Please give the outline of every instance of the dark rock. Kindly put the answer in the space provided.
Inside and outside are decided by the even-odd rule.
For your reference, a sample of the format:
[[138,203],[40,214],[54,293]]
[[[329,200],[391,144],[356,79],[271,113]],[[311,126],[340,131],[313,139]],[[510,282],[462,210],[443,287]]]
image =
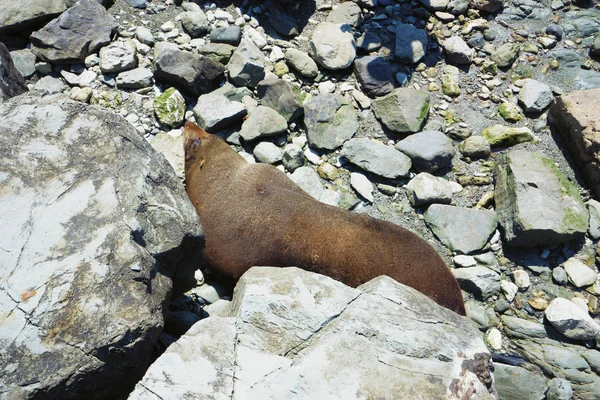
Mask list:
[[229,26],[227,27],[222,27],[214,28],[211,32],[210,36],[211,42],[216,43],[223,43],[228,44],[233,46],[237,46],[240,42],[241,38],[241,28],[237,26]]
[[295,120],[299,117],[303,115],[304,110],[300,99],[297,90],[292,87],[289,83],[281,79],[266,79],[259,82],[257,86],[257,93],[262,105],[267,106],[275,110],[285,118],[289,123]]
[[561,41],[563,36],[564,32],[563,28],[559,25],[557,24],[550,24],[546,29],[546,34],[554,36],[558,41]]
[[118,25],[114,18],[96,0],[80,0],[72,7],[38,31],[31,34],[31,51],[42,60],[57,63],[70,63],[82,61],[89,55],[94,53],[101,47],[109,43],[117,29]]
[[285,36],[297,36],[299,32],[298,24],[295,18],[287,13],[279,7],[275,6],[275,7],[270,8],[269,22],[277,32]]
[[171,84],[189,95],[198,96],[211,91],[221,82],[224,77],[225,66],[209,58],[196,54],[178,49],[177,45],[165,43],[158,43],[155,47],[155,71],[154,75],[156,80]]
[[10,98],[26,92],[28,90],[25,84],[23,77],[15,67],[8,48],[2,43],[0,41],[0,103]]
[[382,96],[391,92],[394,88],[392,81],[392,76],[390,64],[381,57],[369,56],[355,58],[354,65],[354,70],[356,77],[364,91],[371,96]]

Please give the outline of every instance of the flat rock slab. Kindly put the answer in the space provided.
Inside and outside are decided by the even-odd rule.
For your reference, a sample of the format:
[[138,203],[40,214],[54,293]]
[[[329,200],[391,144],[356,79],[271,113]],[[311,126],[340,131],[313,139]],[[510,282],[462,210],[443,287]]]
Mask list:
[[254,43],[250,37],[244,35],[239,45],[230,58],[228,65],[229,76],[232,83],[237,86],[255,87],[265,76],[265,58],[262,52]]
[[598,111],[600,107],[600,88],[582,91],[575,91],[558,97],[554,105],[550,108],[549,117],[550,123],[562,137],[575,162],[580,169],[589,186],[593,191],[597,199],[600,199],[600,115]]
[[157,43],[154,49],[155,55],[154,63],[155,69],[154,73],[156,80],[167,83],[174,86],[185,93],[194,96],[199,96],[207,93],[213,90],[223,80],[225,67],[217,61],[191,52],[181,50],[173,43],[168,43]]
[[304,120],[307,130],[307,135],[310,146],[319,149],[333,150],[343,145],[343,143],[354,135],[358,129],[359,125],[357,115],[353,106],[342,97],[338,95],[326,93],[322,93],[305,105],[304,110],[305,116]]
[[373,111],[378,120],[388,129],[397,133],[412,133],[419,132],[423,126],[428,115],[429,109],[429,95],[425,92],[410,88],[397,88],[387,95],[373,100],[372,105]]
[[520,247],[549,246],[569,241],[584,235],[587,230],[589,214],[575,185],[569,181],[552,161],[541,153],[522,150],[514,150],[500,157],[495,172],[495,199],[499,222],[503,229],[504,238],[509,245]]
[[448,398],[449,394],[476,390],[479,399],[492,399],[495,394],[489,354],[476,327],[467,319],[437,305],[423,295],[386,277],[378,277],[355,290],[329,278],[294,268],[254,267],[241,277],[234,293],[230,318],[209,318],[199,322],[178,342],[167,350],[149,369],[146,376],[137,386],[129,399],[189,398],[256,399],[284,399],[318,398],[337,399],[372,398],[395,398],[400,392],[404,398]]
[[82,61],[89,55],[94,53],[101,47],[110,42],[118,27],[117,21],[110,15],[104,7],[94,0],[80,0],[72,7],[53,20],[40,30],[33,33],[30,38],[32,45],[31,49],[34,54],[43,60],[55,63],[69,63]]
[[281,79],[266,79],[259,82],[256,89],[257,93],[262,105],[267,106],[275,110],[285,118],[287,122],[291,122],[302,116],[303,112],[302,102],[297,89],[293,88],[291,84]]
[[199,97],[196,105],[194,108],[194,115],[199,126],[210,132],[215,132],[221,130],[234,124],[240,123],[242,119],[246,114],[246,110],[243,104],[239,102],[229,100],[228,98],[221,94],[209,93]]
[[22,27],[29,26],[47,21],[59,15],[66,10],[68,1],[64,0],[28,0],[14,1],[8,0],[1,3],[0,8],[0,31],[9,30],[17,30]]
[[450,250],[466,254],[474,252],[483,248],[486,244],[497,226],[497,217],[495,211],[472,209],[448,205],[432,204],[424,215],[425,221],[428,226],[443,244],[447,246]]
[[375,140],[364,138],[358,138],[356,139],[351,139],[344,145],[341,155],[349,160],[350,162],[367,171],[380,176],[393,179],[408,176],[412,163],[409,157],[389,146]]
[[394,88],[392,81],[392,76],[390,64],[381,57],[371,56],[358,57],[354,62],[354,71],[358,81],[365,92],[371,96],[382,96],[391,92]]
[[[204,240],[198,217],[181,184],[166,160],[151,147],[123,117],[57,95],[40,98],[30,95],[16,97],[0,105],[0,221],[0,316],[1,398],[33,398],[41,392],[60,399],[106,399],[126,395],[145,371],[163,326],[163,313],[172,288],[172,277],[179,286],[194,278],[194,263],[199,262]],[[191,257],[184,263],[184,253]]]

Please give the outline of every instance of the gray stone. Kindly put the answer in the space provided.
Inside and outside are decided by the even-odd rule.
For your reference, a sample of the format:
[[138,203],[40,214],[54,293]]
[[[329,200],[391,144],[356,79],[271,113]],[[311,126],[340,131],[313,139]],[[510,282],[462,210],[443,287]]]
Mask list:
[[33,398],[45,393],[56,399],[78,398],[101,399],[125,397],[148,366],[163,325],[163,318],[172,289],[179,294],[191,287],[195,267],[200,265],[204,240],[198,217],[181,184],[168,164],[126,120],[116,114],[59,96],[38,97],[30,95],[16,97],[0,105],[0,175],[2,182],[0,225],[3,250],[0,254],[0,271],[0,313],[4,316],[0,323],[0,357],[3,367],[12,371],[2,377],[2,397]]
[[352,63],[356,55],[356,46],[350,25],[344,24],[337,24],[329,22],[321,22],[315,28],[309,46],[309,54],[318,64],[327,69],[334,70],[338,70],[348,68]]
[[185,157],[184,150],[184,142],[181,130],[172,130],[174,131],[166,132],[162,131],[150,137],[149,142],[154,149],[165,157],[175,172],[180,181],[184,182],[184,161]]
[[224,96],[219,94],[209,93],[199,97],[197,103],[193,111],[199,126],[210,132],[215,132],[223,129],[229,126],[239,123],[246,114],[246,110],[242,103],[231,101]]
[[13,97],[23,93],[28,90],[21,73],[16,69],[12,59],[11,54],[6,46],[0,41],[0,103]]
[[423,126],[428,116],[429,110],[429,94],[422,91],[410,88],[398,88],[387,95],[373,100],[372,105],[373,111],[378,120],[388,129],[397,133],[412,133],[419,132]]
[[547,85],[538,81],[531,79],[525,79],[522,87],[518,95],[519,102],[525,113],[540,113],[553,103],[553,96],[551,88]]
[[572,258],[564,262],[562,266],[567,274],[569,279],[573,285],[579,288],[588,286],[592,285],[596,282],[598,278],[598,274],[593,270],[582,262],[575,258]]
[[227,64],[236,48],[236,47],[228,44],[222,43],[210,43],[201,47],[197,50],[199,54],[212,59],[218,62],[223,64]]
[[11,1],[3,1],[0,7],[0,31],[6,31],[17,30],[38,25],[41,25],[64,12],[68,7],[66,0],[47,0],[43,1],[35,0],[31,0]]
[[176,44],[162,42],[155,44],[155,57],[154,61],[155,69],[155,79],[174,86],[185,93],[194,96],[199,96],[213,90],[223,78],[225,69],[223,65],[209,58],[186,51],[179,50]]
[[482,136],[471,136],[459,144],[459,150],[463,156],[468,157],[473,160],[490,157],[491,151],[490,145],[486,139]]
[[11,51],[10,54],[12,58],[15,67],[21,74],[25,79],[30,78],[36,71],[35,64],[36,60],[36,56],[28,49],[19,50]]
[[401,177],[407,177],[412,164],[410,159],[402,153],[389,146],[375,140],[364,138],[351,139],[345,143],[341,153],[349,162],[371,173],[387,178],[393,179]]
[[[200,37],[205,34],[208,30],[209,24],[208,20],[204,12],[200,9],[195,11],[187,11],[181,14],[181,23],[184,29],[192,38],[196,38]],[[238,40],[235,44],[239,43],[239,32],[238,35]],[[212,41],[212,35],[211,38]]]
[[532,338],[546,338],[547,336],[545,326],[540,323],[508,315],[502,315],[501,320],[504,326],[505,331],[509,336],[519,338],[527,337]]
[[244,122],[240,131],[239,134],[244,140],[248,141],[263,137],[271,136],[283,133],[287,128],[287,123],[284,117],[270,107],[262,106],[258,106],[249,112],[249,116]]
[[253,93],[249,88],[243,87],[238,88],[227,82],[224,85],[215,90],[210,93],[215,94],[219,94],[223,95],[232,101],[243,102],[244,97],[248,96],[252,97]]
[[[235,290],[230,318],[209,318],[199,322],[152,365],[129,399],[190,398],[268,399],[273,398],[297,399],[304,398],[350,399],[357,398],[396,398],[400,392],[403,398],[419,398],[425,393],[432,398],[446,398],[451,389],[463,393],[473,389],[481,400],[491,400],[494,396],[490,356],[478,331],[469,320],[436,305],[423,295],[386,277],[380,277],[354,290],[329,278],[294,268],[253,268],[242,277]],[[350,385],[349,376],[354,377]]]
[[520,46],[515,43],[506,43],[501,46],[493,53],[491,54],[490,59],[500,68],[508,68],[512,66],[518,55],[520,50]]
[[270,142],[261,142],[256,145],[253,151],[253,154],[258,161],[262,163],[273,164],[282,161],[282,150],[274,144]]
[[145,9],[147,4],[148,0],[125,0],[129,5],[135,8]]
[[570,339],[581,340],[586,340],[595,339],[600,333],[600,327],[588,314],[588,313],[572,302],[563,298],[555,298],[545,310],[546,319],[561,333]]
[[293,16],[284,11],[281,7],[275,6],[271,6],[270,9],[269,22],[277,32],[285,36],[291,37],[296,36],[299,34],[300,29],[296,20]]
[[373,185],[365,175],[353,171],[350,175],[350,183],[353,189],[361,196],[369,202],[373,203],[374,199],[373,194]]
[[450,0],[418,0],[418,2],[422,4],[425,7],[431,10],[440,11],[445,11],[447,8],[448,4]]
[[479,328],[484,330],[490,327],[490,321],[489,317],[486,312],[485,308],[477,301],[466,301],[465,304],[465,309],[467,317],[471,320],[476,323]]
[[362,22],[362,12],[359,5],[353,2],[345,2],[341,3],[330,12],[326,19],[327,23],[328,22],[339,24],[347,24],[355,28],[357,28]]
[[266,79],[259,82],[256,89],[258,97],[263,105],[267,106],[275,110],[285,118],[289,124],[301,116],[304,112],[297,88],[293,88],[291,84],[281,79]]
[[298,168],[288,177],[297,185],[303,190],[315,199],[319,200],[325,189],[319,175],[313,168],[307,166]]
[[443,42],[443,47],[449,62],[455,64],[470,64],[473,60],[475,50],[469,47],[462,37],[458,36],[454,36],[447,39]]
[[152,86],[153,80],[153,74],[151,70],[147,68],[137,68],[119,73],[116,78],[117,86],[121,88],[136,89],[144,88]]
[[107,11],[104,7],[94,0],[79,0],[75,5],[67,10],[40,30],[32,33],[30,37],[31,41],[31,51],[42,60],[57,63],[70,63],[84,60],[87,56],[94,53],[100,48],[110,42],[118,26],[117,22]]
[[144,26],[138,26],[135,31],[135,35],[138,41],[139,41],[143,44],[150,46],[154,46],[155,40],[151,30]]
[[543,399],[547,384],[547,379],[542,376],[533,373],[521,367],[495,363],[495,369],[496,387],[498,391],[499,398],[506,400]]
[[529,128],[525,127],[512,127],[500,125],[494,125],[484,129],[481,133],[482,137],[485,138],[491,147],[509,147],[516,144],[525,142],[536,141],[537,137],[533,134]]
[[557,267],[552,270],[552,276],[555,283],[565,285],[568,281],[568,277],[566,272],[564,268],[560,267]]
[[211,42],[216,43],[223,43],[228,44],[233,46],[237,46],[240,42],[242,33],[240,26],[229,26],[225,27],[220,27],[211,29],[210,38]]
[[382,47],[382,40],[380,36],[375,33],[370,31],[365,31],[356,41],[357,48],[363,51],[368,52],[375,51]]
[[561,378],[555,378],[550,380],[546,394],[546,400],[572,400],[573,396],[573,390],[569,381],[565,379]]
[[485,300],[494,295],[500,292],[500,275],[487,267],[479,266],[472,267],[453,269],[451,271],[457,280],[462,290],[471,293],[477,297],[477,298]]
[[265,58],[261,51],[248,36],[244,36],[239,45],[232,55],[228,65],[230,80],[234,85],[239,86],[255,87],[260,81],[264,79],[265,73],[264,69],[265,65]]
[[414,168],[420,172],[434,172],[451,164],[455,151],[453,145],[452,140],[441,132],[437,131],[425,131],[408,136],[396,144],[396,149],[407,155],[411,158]]
[[434,203],[441,203],[450,204],[452,197],[452,184],[444,178],[434,176],[428,173],[424,172],[415,176],[407,185],[407,195],[410,202],[413,206],[419,206]]
[[323,93],[304,105],[305,116],[304,120],[307,130],[307,135],[310,146],[319,149],[333,150],[341,146],[344,142],[352,137],[358,129],[359,125],[357,116],[353,106],[343,98],[337,95],[327,93]]
[[56,94],[65,91],[68,87],[61,79],[50,76],[47,76],[40,79],[34,86],[35,90],[47,93],[48,94]]
[[137,66],[137,48],[135,44],[132,40],[125,40],[111,43],[107,46],[101,48],[99,53],[100,59],[100,68],[103,73],[107,74],[112,73],[116,73],[134,68]]
[[501,156],[495,171],[495,200],[498,217],[507,244],[519,247],[547,246],[566,242],[582,236],[588,229],[588,212],[574,184],[568,181],[555,164],[541,153],[518,150],[514,150]]
[[422,60],[425,55],[428,45],[427,32],[410,24],[398,23],[396,27],[395,54],[394,52],[395,59],[402,63],[411,64],[415,64]]
[[600,203],[592,198],[585,203],[588,209],[589,215],[590,216],[589,220],[589,224],[588,233],[592,239],[600,239]]
[[287,64],[295,70],[301,75],[305,77],[312,78],[316,77],[318,73],[318,67],[315,61],[306,53],[294,48],[288,48],[285,53],[285,59]]
[[304,162],[304,154],[301,147],[292,143],[285,146],[283,151],[282,160],[284,166],[288,171],[293,172],[298,168],[303,166]]
[[354,59],[354,73],[363,90],[370,96],[382,96],[391,92],[394,88],[392,81],[392,77],[390,64],[381,57],[371,56],[365,56]]
[[440,240],[451,250],[466,254],[474,252],[483,248],[497,227],[497,217],[495,211],[476,209],[471,209],[448,205],[432,204],[424,215],[426,224]]

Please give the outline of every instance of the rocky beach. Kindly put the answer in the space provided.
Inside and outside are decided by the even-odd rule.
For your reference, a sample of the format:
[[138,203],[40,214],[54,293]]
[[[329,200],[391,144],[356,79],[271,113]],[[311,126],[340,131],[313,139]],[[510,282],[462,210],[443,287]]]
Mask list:
[[[600,5],[596,0],[301,0],[186,1],[168,0],[0,0],[0,399],[471,399],[594,400],[600,397]],[[330,278],[293,267],[255,266],[234,285],[203,269],[202,250],[208,237],[185,191],[183,125],[188,120],[221,137],[248,162],[272,164],[319,202],[395,223],[421,236],[441,255],[462,289],[466,318],[444,308],[417,291],[382,275],[354,289]]]

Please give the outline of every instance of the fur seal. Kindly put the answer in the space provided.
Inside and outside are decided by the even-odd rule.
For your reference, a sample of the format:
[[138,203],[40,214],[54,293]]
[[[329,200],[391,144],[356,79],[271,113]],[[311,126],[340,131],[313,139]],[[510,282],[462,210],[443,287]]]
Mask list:
[[441,305],[460,314],[466,315],[459,285],[439,255],[427,242],[411,232],[395,224],[320,203],[302,190],[281,171],[268,164],[249,164],[218,136],[207,133],[195,124],[187,122],[184,132],[186,190],[199,216],[205,232],[204,264],[210,270],[236,280],[252,266],[295,266],[331,277],[353,287],[384,274],[423,293]]

